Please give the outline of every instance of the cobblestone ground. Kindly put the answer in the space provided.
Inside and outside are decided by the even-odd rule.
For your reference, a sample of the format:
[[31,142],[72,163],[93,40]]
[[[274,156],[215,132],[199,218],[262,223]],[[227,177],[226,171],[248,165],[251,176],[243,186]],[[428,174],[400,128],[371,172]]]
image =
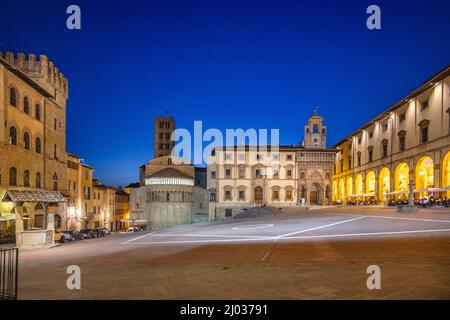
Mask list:
[[[20,256],[19,299],[450,299],[450,229],[450,212],[445,210],[423,210],[418,214],[400,215],[389,209],[329,208],[307,213],[281,213],[271,217],[243,221],[175,227],[156,234],[114,235],[104,239],[96,239],[70,243],[50,249],[28,251],[22,250]],[[266,228],[261,234],[290,234],[293,227],[298,233],[283,238],[269,237],[255,241],[236,240],[228,242],[217,241],[236,225],[253,228],[255,233],[257,227]],[[67,290],[66,285],[66,268],[70,265],[78,265],[81,269],[81,290]],[[366,270],[369,265],[378,265],[381,269],[381,290],[368,290],[366,284],[368,276]],[[214,236],[205,239],[204,232]],[[379,216],[388,218],[371,218],[366,216]],[[248,237],[258,237],[254,232]],[[414,233],[396,233],[406,231]]]

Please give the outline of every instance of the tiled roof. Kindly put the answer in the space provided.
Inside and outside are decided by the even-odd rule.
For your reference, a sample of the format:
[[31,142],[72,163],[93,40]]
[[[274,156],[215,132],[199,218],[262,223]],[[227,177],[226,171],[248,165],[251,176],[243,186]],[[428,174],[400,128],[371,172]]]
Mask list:
[[21,202],[33,202],[54,203],[63,202],[67,201],[65,197],[61,195],[61,193],[57,191],[39,191],[17,190],[8,190],[3,197],[2,201]]
[[180,171],[173,168],[166,168],[150,176],[152,178],[157,177],[170,178],[174,177],[181,178],[190,178],[192,179],[193,177],[186,174]]

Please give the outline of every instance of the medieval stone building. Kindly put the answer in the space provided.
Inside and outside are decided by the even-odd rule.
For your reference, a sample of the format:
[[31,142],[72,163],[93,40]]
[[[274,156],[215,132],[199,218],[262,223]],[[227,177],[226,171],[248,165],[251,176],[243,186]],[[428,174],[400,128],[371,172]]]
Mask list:
[[323,118],[315,112],[309,119],[307,124],[304,128],[304,138],[301,146],[281,146],[274,148],[270,146],[249,146],[221,147],[214,149],[209,160],[207,181],[210,194],[210,202],[209,209],[210,219],[219,219],[236,215],[246,208],[262,205],[278,207],[304,205],[302,206],[331,204],[331,182],[336,150],[326,148],[326,139],[327,129],[323,122]]

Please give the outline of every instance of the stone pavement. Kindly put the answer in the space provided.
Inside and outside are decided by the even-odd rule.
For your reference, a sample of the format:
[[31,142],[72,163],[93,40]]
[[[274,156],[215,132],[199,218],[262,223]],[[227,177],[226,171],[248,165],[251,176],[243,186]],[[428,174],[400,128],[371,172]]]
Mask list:
[[[244,299],[450,299],[450,233],[436,233],[410,236],[398,236],[350,239],[319,238],[306,241],[295,240],[245,243],[221,243],[141,245],[119,245],[133,236],[127,235],[118,235],[108,238],[83,241],[51,249],[21,252],[19,299]],[[66,286],[66,267],[72,264],[80,265],[82,275],[82,290],[68,290]],[[367,290],[367,267],[374,264],[381,267],[381,290]],[[425,212],[413,217],[445,218]],[[377,210],[366,210],[371,214],[377,214]],[[342,212],[351,213],[355,212],[344,208]],[[189,230],[188,226],[174,229]]]

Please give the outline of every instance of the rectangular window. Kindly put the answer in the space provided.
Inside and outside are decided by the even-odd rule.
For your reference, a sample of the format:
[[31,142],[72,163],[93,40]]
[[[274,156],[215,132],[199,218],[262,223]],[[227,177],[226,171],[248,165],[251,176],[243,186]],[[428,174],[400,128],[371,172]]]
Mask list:
[[211,179],[216,179],[216,172],[215,171],[211,171]]
[[279,178],[279,171],[276,169],[274,169],[273,172],[273,177],[277,179]]
[[405,151],[405,136],[401,136],[400,138],[399,136],[399,147],[400,151]]
[[239,177],[240,179],[244,179],[245,177],[245,169],[241,168],[239,170]]
[[239,199],[241,199],[241,200],[245,199],[245,192],[242,190],[240,190],[239,193]]
[[361,156],[359,153],[357,156],[357,161],[358,167],[361,166]]
[[225,175],[226,177],[230,177],[231,175],[231,169],[227,169],[229,168],[225,169]]
[[288,200],[292,200],[292,191],[288,191],[290,190],[286,191],[286,199]]
[[404,112],[400,114],[399,117],[399,122],[401,123],[406,120],[406,113]]
[[425,143],[428,142],[428,127],[425,127],[421,129],[421,143]]
[[261,169],[256,169],[256,173],[255,171],[256,177],[262,177],[262,173]]
[[373,152],[374,151],[370,150],[368,152],[368,161],[371,162],[373,161]]
[[382,130],[383,132],[387,131],[388,127],[388,124],[386,123],[384,124],[382,124]]
[[225,200],[231,200],[231,191],[227,190],[226,192],[225,190]]
[[382,147],[382,155],[383,157],[387,157],[388,153],[388,147],[387,143],[385,144],[383,144]]
[[292,177],[292,171],[293,170],[289,169],[287,171],[287,177],[290,177],[288,178]]
[[429,101],[428,99],[421,102],[421,111],[428,109],[429,105]]
[[358,144],[361,144],[361,137],[358,137],[357,140]]
[[273,192],[273,200],[279,200],[279,191],[275,190]]
[[290,154],[287,155],[287,160],[292,160],[292,155]]
[[370,132],[369,132],[368,136],[370,137],[368,138],[373,138],[373,131],[372,131]]

